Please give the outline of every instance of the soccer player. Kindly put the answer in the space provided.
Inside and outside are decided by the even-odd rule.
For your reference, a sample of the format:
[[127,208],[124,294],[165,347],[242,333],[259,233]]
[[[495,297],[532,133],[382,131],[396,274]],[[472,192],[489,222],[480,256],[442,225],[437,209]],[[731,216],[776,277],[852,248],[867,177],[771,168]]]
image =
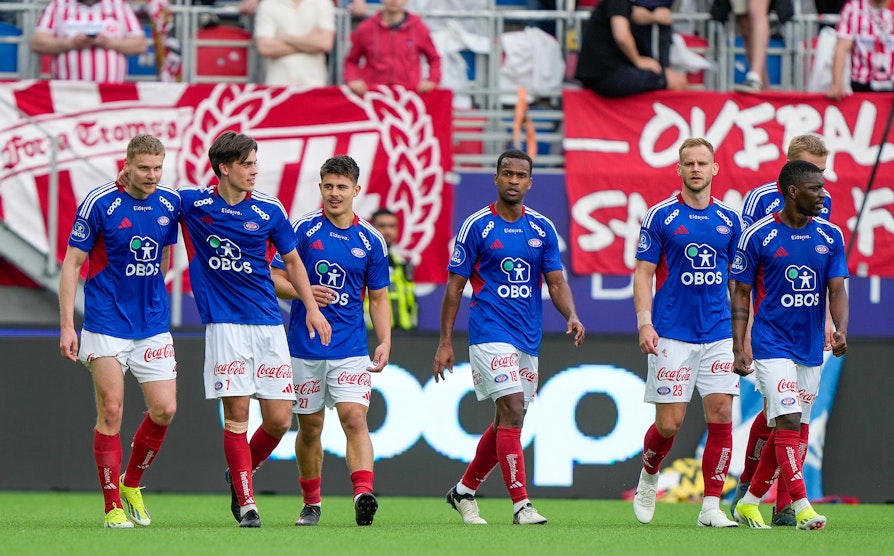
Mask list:
[[[373,493],[373,449],[366,420],[371,392],[371,373],[381,372],[389,360],[391,345],[391,316],[387,290],[389,283],[388,255],[385,240],[370,223],[358,217],[353,210],[353,201],[360,191],[358,166],[350,156],[340,155],[329,159],[321,166],[319,187],[324,207],[303,216],[293,223],[299,254],[309,269],[314,296],[332,327],[332,340],[328,347],[302,333],[300,324],[305,320],[305,306],[296,301],[292,305],[288,337],[297,401],[294,408],[299,424],[295,447],[304,506],[295,524],[301,526],[317,526],[321,515],[321,479],[323,452],[321,439],[326,407],[335,408],[347,440],[346,459],[354,492],[355,522],[360,526],[371,525],[379,504]],[[272,273],[277,293],[281,297],[294,299],[297,293],[276,260]],[[368,291],[371,318],[378,341],[372,361],[369,356],[363,304]]]
[[[727,518],[718,507],[732,452],[732,401],[739,392],[739,378],[732,371],[732,350],[727,272],[743,227],[737,212],[711,196],[711,181],[718,171],[713,146],[704,138],[688,138],[680,146],[677,173],[682,179],[682,191],[650,208],[642,221],[633,286],[640,350],[647,355],[648,371],[644,401],[655,405],[655,421],[645,433],[642,468],[633,503],[635,516],[642,524],[650,523],[654,515],[660,465],[670,449],[683,421],[694,388],[698,388],[702,399],[708,434],[702,460],[704,499],[697,523],[699,527],[736,527],[737,523]],[[653,301],[653,277],[658,279]]]
[[[758,464],[762,450],[771,432],[765,414],[762,410],[753,420],[746,447],[745,464],[730,506],[730,515],[735,519],[735,507],[747,490]],[[746,227],[758,220],[781,209],[784,198],[776,180],[748,191],[745,197],[742,217]],[[792,138],[787,151],[787,161],[804,160],[817,166],[821,171],[825,170],[827,157],[829,153],[822,138],[814,134],[805,134]],[[791,505],[791,498],[784,483],[778,484],[776,503],[773,509],[771,524],[781,526],[796,526],[795,513]],[[799,447],[800,456],[803,460],[807,449],[809,434],[809,422],[801,425],[801,441]],[[831,318],[827,316],[825,331],[825,349],[831,349],[833,328]],[[830,216],[832,203],[831,197],[827,192],[820,215],[827,220]],[[746,339],[746,349],[750,349],[748,343]]]
[[[192,289],[202,321],[206,326],[204,377],[206,399],[221,399],[224,416],[224,450],[228,466],[226,478],[231,490],[231,510],[240,527],[260,527],[261,523],[253,495],[252,475],[273,451],[291,424],[291,409],[294,397],[287,341],[269,269],[268,242],[272,243],[281,255],[290,281],[306,306],[306,331],[311,338],[318,336],[323,345],[329,345],[331,328],[315,303],[305,268],[295,248],[296,239],[283,206],[276,198],[254,190],[257,171],[257,141],[246,135],[227,130],[215,140],[208,152],[209,161],[219,180],[218,187],[181,188],[184,234],[187,245]],[[249,398],[258,398],[263,422],[248,442]]]
[[525,196],[532,186],[532,158],[520,150],[507,150],[499,156],[494,180],[497,190],[497,201],[468,216],[459,230],[448,269],[449,275],[441,310],[440,338],[433,364],[435,382],[445,379],[444,369],[452,371],[455,361],[452,335],[460,301],[467,281],[471,280],[473,289],[469,318],[469,353],[474,387],[478,400],[492,399],[496,407],[495,421],[480,438],[475,455],[460,481],[447,492],[446,502],[460,513],[466,524],[487,524],[480,514],[474,493],[498,463],[513,505],[513,524],[546,524],[547,520],[532,505],[527,495],[524,457],[520,437],[527,406],[534,398],[538,382],[538,357],[542,333],[542,279],[545,278],[552,303],[567,321],[566,334],[571,334],[576,347],[584,341],[585,330],[576,313],[572,294],[563,274],[557,234],[552,221],[523,204]]
[[[93,450],[105,503],[105,528],[132,528],[134,523],[145,526],[150,525],[150,516],[144,504],[139,485],[144,471],[154,462],[176,410],[176,362],[169,327],[169,309],[164,280],[170,261],[170,246],[177,241],[177,222],[180,211],[180,198],[176,191],[159,184],[166,150],[159,139],[150,135],[136,135],[128,144],[123,172],[129,178],[127,185],[110,182],[91,191],[78,208],[60,275],[60,349],[63,358],[82,362],[92,373],[98,418],[94,430]],[[149,411],[134,435],[131,453],[125,472],[121,475],[122,451],[120,436],[124,396],[124,376],[129,371],[138,379]],[[74,328],[74,303],[81,268],[89,256],[88,272],[84,288],[85,311],[80,343]]]
[[[823,354],[822,330],[824,326],[827,294],[831,316],[836,329],[832,337],[832,354],[841,357],[847,350],[848,299],[843,280],[848,277],[842,233],[838,227],[818,217],[823,207],[825,192],[822,171],[814,164],[799,160],[787,162],[780,172],[778,183],[785,196],[782,210],[755,222],[742,236],[732,268],[735,287],[732,296],[734,371],[743,376],[757,370],[757,386],[766,398],[766,418],[773,431],[764,448],[750,486],[735,508],[735,518],[753,528],[766,528],[758,508],[759,501],[773,483],[777,468],[792,498],[798,529],[823,529],[827,519],[815,511],[807,500],[799,453],[802,423],[808,423],[813,402],[818,391]],[[752,355],[744,348],[752,288],[757,292],[753,307],[754,321],[751,331]]]

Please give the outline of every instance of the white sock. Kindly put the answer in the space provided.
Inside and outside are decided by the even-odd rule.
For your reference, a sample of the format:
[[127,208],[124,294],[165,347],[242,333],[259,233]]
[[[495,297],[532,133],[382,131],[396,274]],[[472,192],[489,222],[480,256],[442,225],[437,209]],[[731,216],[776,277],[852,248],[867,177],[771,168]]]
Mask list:
[[719,497],[713,496],[706,496],[703,500],[702,510],[719,509]]
[[792,505],[796,515],[805,509],[812,506],[806,498],[803,498],[796,501],[793,501]]
[[530,504],[530,500],[527,498],[513,504],[513,513],[516,513],[525,506],[529,504]]
[[760,504],[760,499],[753,494],[749,490],[742,498],[738,504]]
[[456,490],[459,495],[465,495],[470,494],[474,496],[477,490],[473,490],[467,487],[460,481],[456,486]]
[[651,485],[657,484],[660,473],[661,472],[657,472],[653,474],[648,473],[644,467],[641,472],[641,480],[645,481]]
[[248,505],[240,506],[240,516],[244,516],[249,510],[253,510],[257,511],[257,508],[255,504],[246,504]]

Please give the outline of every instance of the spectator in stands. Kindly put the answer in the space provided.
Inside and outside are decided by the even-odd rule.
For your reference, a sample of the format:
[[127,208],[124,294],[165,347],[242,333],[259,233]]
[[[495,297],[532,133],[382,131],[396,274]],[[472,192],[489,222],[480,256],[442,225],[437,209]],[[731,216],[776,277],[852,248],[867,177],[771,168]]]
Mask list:
[[738,92],[753,93],[762,91],[768,82],[767,65],[767,55],[770,39],[770,31],[769,10],[775,11],[778,21],[783,24],[790,20],[794,14],[793,0],[715,0],[710,9],[712,18],[723,23],[727,22],[731,9],[735,12],[745,48],[749,69],[743,82],[735,87]]
[[54,79],[115,83],[124,82],[127,72],[127,56],[141,54],[147,50],[148,43],[143,30],[134,12],[125,0],[53,0],[43,11],[32,38],[31,47],[34,52],[53,56],[51,70]]
[[[401,253],[397,244],[400,237],[399,219],[395,213],[386,208],[380,208],[371,215],[370,222],[380,233],[384,239],[388,249],[388,258],[390,281],[388,288],[388,297],[391,307],[391,320],[393,328],[411,330],[416,328],[418,321],[418,307],[414,283],[414,265]],[[364,299],[364,305],[367,328],[372,329],[372,320],[369,314],[369,299]]]
[[833,63],[832,84],[826,92],[826,96],[832,99],[839,100],[846,95],[842,83],[846,58],[850,54],[851,68],[850,77],[851,87],[854,92],[894,91],[894,11],[892,11],[892,0],[849,0],[842,9],[837,29],[838,36]]
[[[658,60],[662,67],[670,67],[670,50],[672,35],[672,15],[671,10],[674,0],[635,0],[633,10],[633,18],[631,24],[631,29],[637,44],[638,51],[645,55]],[[658,45],[653,45],[653,26],[658,28]],[[636,21],[647,21],[648,23],[643,24]]]
[[325,55],[332,50],[335,38],[335,20],[334,7],[331,0],[264,0],[257,5],[254,34],[258,54],[264,59],[265,71],[264,83],[268,85],[297,85],[311,87],[321,87],[329,84],[329,74]]
[[[366,0],[335,0],[334,4],[345,9],[355,18],[364,18],[367,14],[367,4]],[[240,0],[237,7],[239,12],[244,15],[252,15],[256,13],[259,0]]]
[[655,22],[670,25],[670,10],[635,10],[631,0],[602,0],[594,9],[584,30],[576,74],[576,78],[587,88],[604,97],[622,97],[654,90],[683,90],[686,85],[686,78],[684,74],[662,66],[657,59],[642,54],[639,50],[631,28],[632,24],[650,25]]
[[[441,76],[441,58],[433,43],[430,31],[420,17],[405,10],[406,0],[383,0],[383,8],[379,13],[360,23],[351,35],[351,48],[344,61],[344,78],[347,85],[358,95],[364,95],[371,85],[400,85],[422,93],[430,92],[439,84]],[[426,59],[428,66],[428,77],[422,78],[422,56]]]

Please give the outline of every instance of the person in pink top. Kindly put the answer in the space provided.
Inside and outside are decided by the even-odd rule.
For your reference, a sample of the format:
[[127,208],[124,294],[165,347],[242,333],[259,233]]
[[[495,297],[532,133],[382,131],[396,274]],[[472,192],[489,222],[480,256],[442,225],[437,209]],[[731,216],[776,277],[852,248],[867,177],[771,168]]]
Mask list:
[[[422,93],[431,92],[438,84],[441,77],[441,60],[432,40],[429,30],[420,17],[405,10],[406,0],[382,0],[383,10],[360,23],[351,35],[351,48],[345,59],[344,79],[348,86],[358,95],[365,94],[372,85],[400,85]],[[427,77],[423,78],[421,57],[425,57],[428,65]]]
[[[849,77],[852,91],[857,92],[878,92],[894,90],[894,11],[891,0],[849,0],[842,9],[837,29],[838,38],[833,63],[832,84],[826,92],[826,96],[837,101],[846,96],[842,81]],[[845,61],[849,55],[851,63],[850,76],[845,76]]]
[[52,56],[52,78],[57,79],[111,83],[122,83],[127,74],[127,56],[144,53],[149,44],[134,12],[125,0],[53,0],[43,11],[32,38],[31,47],[34,52]]

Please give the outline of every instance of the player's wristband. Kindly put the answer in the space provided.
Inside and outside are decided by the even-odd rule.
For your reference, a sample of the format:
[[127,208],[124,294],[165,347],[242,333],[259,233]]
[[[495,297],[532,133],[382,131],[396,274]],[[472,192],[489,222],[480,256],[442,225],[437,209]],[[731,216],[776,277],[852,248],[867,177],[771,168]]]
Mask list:
[[647,310],[642,310],[637,313],[637,327],[639,331],[643,326],[648,325],[652,325],[651,312]]

